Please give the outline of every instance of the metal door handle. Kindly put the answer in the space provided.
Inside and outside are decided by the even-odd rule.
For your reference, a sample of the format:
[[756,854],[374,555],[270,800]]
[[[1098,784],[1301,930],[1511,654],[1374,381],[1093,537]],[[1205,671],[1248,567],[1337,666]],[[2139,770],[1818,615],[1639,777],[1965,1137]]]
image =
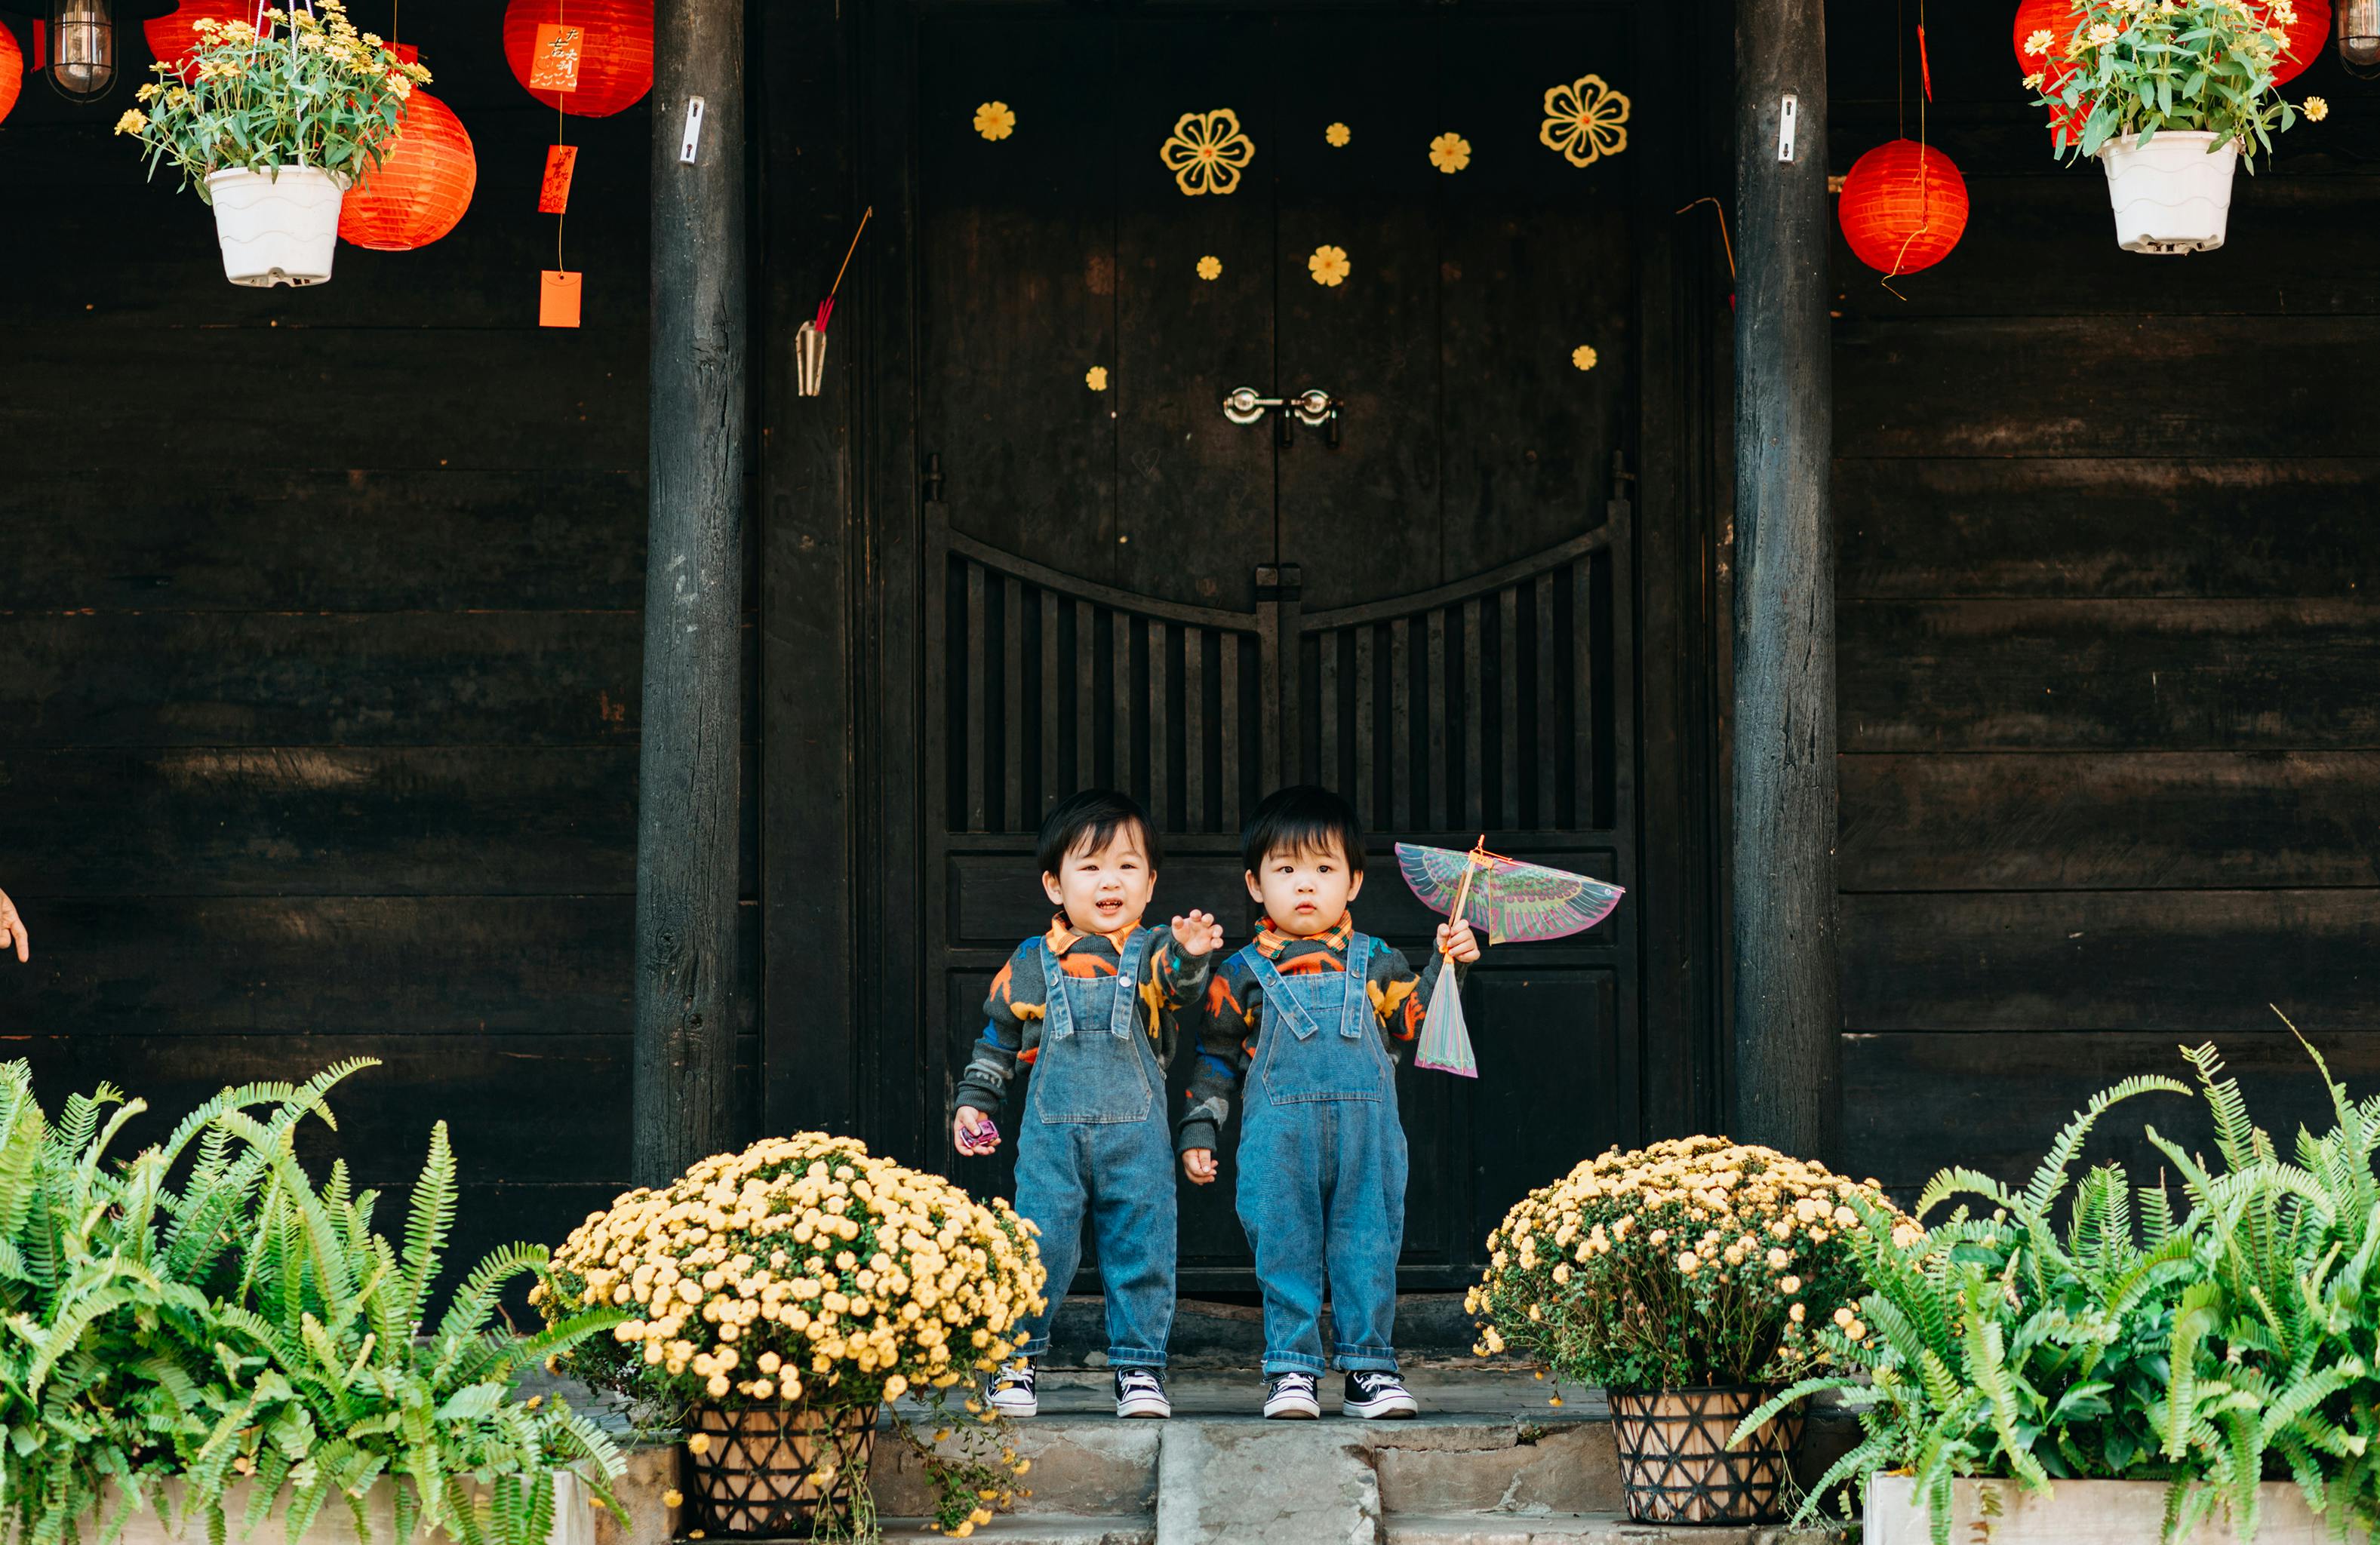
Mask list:
[[1254,387],[1242,386],[1228,393],[1223,400],[1222,408],[1225,416],[1232,423],[1245,426],[1256,424],[1261,420],[1267,410],[1285,405],[1283,399],[1262,397]]

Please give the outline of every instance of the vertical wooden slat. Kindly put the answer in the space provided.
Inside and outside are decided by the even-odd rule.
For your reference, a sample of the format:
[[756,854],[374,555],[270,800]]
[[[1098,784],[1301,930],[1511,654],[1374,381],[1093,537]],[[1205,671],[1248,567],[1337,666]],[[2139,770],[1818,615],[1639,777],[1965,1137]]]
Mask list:
[[1499,592],[1500,636],[1499,659],[1500,680],[1500,802],[1494,824],[1513,828],[1520,824],[1519,793],[1521,772],[1518,586],[1507,585]]
[[1312,706],[1319,726],[1318,750],[1319,765],[1315,770],[1316,781],[1330,789],[1342,791],[1339,727],[1341,696],[1339,634],[1334,630],[1318,634],[1319,656],[1317,701]]
[[966,768],[965,830],[987,830],[985,788],[986,702],[989,689],[987,639],[986,573],[981,566],[970,561],[965,572],[966,635],[965,706],[967,742],[964,752]]
[[1036,815],[1045,815],[1056,802],[1062,776],[1058,768],[1061,717],[1063,704],[1060,690],[1059,600],[1055,593],[1044,587],[1038,594],[1040,637],[1040,674],[1038,699],[1034,706],[1040,729],[1040,756],[1036,791]]
[[1237,829],[1241,820],[1243,776],[1240,695],[1245,644],[1241,634],[1228,633],[1221,634],[1219,662],[1219,740],[1221,751],[1220,766],[1221,826],[1227,831]]
[[1556,654],[1554,596],[1555,571],[1548,571],[1535,579],[1535,641],[1536,655],[1536,687],[1533,706],[1537,735],[1536,760],[1530,785],[1534,791],[1536,826],[1547,829],[1558,826],[1557,781],[1559,777],[1560,676]]
[[1136,682],[1131,666],[1131,646],[1135,620],[1122,611],[1111,613],[1111,633],[1113,656],[1111,706],[1113,716],[1112,734],[1114,766],[1114,789],[1129,793],[1135,793],[1132,733]]
[[1074,776],[1074,792],[1098,786],[1097,755],[1099,743],[1099,695],[1097,691],[1096,660],[1097,617],[1091,603],[1076,599],[1070,602],[1075,622],[1075,709],[1077,726]]
[[1174,829],[1172,814],[1172,786],[1169,749],[1169,726],[1172,715],[1167,641],[1168,623],[1150,618],[1145,624],[1148,688],[1145,700],[1148,724],[1150,774],[1148,808],[1160,831]]
[[1583,829],[1592,825],[1595,785],[1593,687],[1594,663],[1591,654],[1594,634],[1591,593],[1591,560],[1583,556],[1570,566],[1572,585],[1573,678],[1572,705],[1574,753],[1575,824]]
[[1184,630],[1183,748],[1184,752],[1184,831],[1201,832],[1210,829],[1207,811],[1205,767],[1208,740],[1204,706],[1205,685],[1205,651],[1209,629],[1186,625]]
[[1352,732],[1354,754],[1354,784],[1350,796],[1366,827],[1378,827],[1382,824],[1378,804],[1375,768],[1377,719],[1374,678],[1376,642],[1374,628],[1367,624],[1354,630],[1354,698]]
[[1432,608],[1427,617],[1427,828],[1434,833],[1449,830],[1450,815],[1447,792],[1450,780],[1447,763],[1446,717],[1448,706],[1448,662],[1446,613],[1443,608]]
[[1483,657],[1481,601],[1475,597],[1462,602],[1464,660],[1463,713],[1464,796],[1463,830],[1485,827],[1484,716],[1486,662]]
[[1293,656],[1296,641],[1293,629],[1285,640],[1278,567],[1260,564],[1257,570],[1257,634],[1258,708],[1257,717],[1260,734],[1260,775],[1266,788],[1280,787],[1283,780],[1283,712],[1281,657],[1285,650]]
[[1014,576],[1003,576],[1002,745],[1003,749],[1002,765],[990,775],[997,779],[1002,794],[1003,831],[1017,831],[1024,826],[1021,742],[1029,730],[1023,700],[1023,583]]
[[1410,690],[1411,638],[1415,619],[1402,617],[1390,624],[1390,798],[1385,823],[1402,831],[1417,823],[1421,816],[1414,798],[1411,748]]

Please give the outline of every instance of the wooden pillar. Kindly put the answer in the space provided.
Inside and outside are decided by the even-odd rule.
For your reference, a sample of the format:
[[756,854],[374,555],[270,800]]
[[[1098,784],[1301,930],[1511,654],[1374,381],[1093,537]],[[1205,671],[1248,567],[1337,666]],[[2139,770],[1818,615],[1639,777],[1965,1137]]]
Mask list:
[[[662,0],[656,6],[651,180],[650,489],[638,863],[632,1175],[638,1183],[655,1184],[737,1141],[735,1061],[739,845],[747,306],[743,157],[744,0]],[[692,163],[681,154],[691,97],[705,103]]]
[[[1737,0],[1737,100],[1736,542],[1732,902],[1734,1136],[1808,1157],[1837,1158],[1840,1058],[1837,968],[1837,817],[1834,571],[1830,522],[1831,393],[1827,171],[1828,110],[1823,0]],[[1780,123],[1789,93],[1795,117],[1791,160],[1780,159]]]

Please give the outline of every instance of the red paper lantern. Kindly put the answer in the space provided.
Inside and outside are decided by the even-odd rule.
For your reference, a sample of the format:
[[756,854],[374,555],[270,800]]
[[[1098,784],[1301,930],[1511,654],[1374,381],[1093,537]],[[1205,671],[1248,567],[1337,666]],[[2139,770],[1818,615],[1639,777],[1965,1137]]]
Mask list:
[[12,109],[21,91],[23,66],[21,50],[9,28],[4,23],[0,23],[0,120],[4,120]]
[[527,89],[532,77],[532,55],[540,24],[584,29],[576,89],[568,91],[532,88],[531,94],[547,105],[580,116],[607,116],[641,101],[652,86],[654,7],[650,0],[510,0],[504,16],[504,48],[512,71]]
[[398,133],[378,170],[370,174],[342,201],[338,234],[346,242],[374,250],[407,250],[426,246],[450,232],[467,211],[476,186],[476,157],[469,137],[452,109],[419,87],[410,93]]
[[1909,273],[1937,263],[1959,242],[1968,218],[1969,199],[1962,175],[1942,151],[1904,139],[1887,142],[1862,155],[1848,174],[1840,198],[1840,223],[1852,250],[1864,263],[1889,275]]
[[143,34],[155,60],[175,65],[186,84],[195,77],[195,62],[190,55],[199,40],[196,23],[202,20],[255,22],[259,9],[248,0],[183,0],[177,10],[166,15],[143,21]]
[[[2275,61],[2274,78],[2276,85],[2287,83],[2304,72],[2317,58],[2330,34],[2332,12],[2328,0],[2293,0],[2293,19],[2282,24],[2279,30],[2289,38],[2286,52]],[[2272,8],[2268,3],[2257,3],[2254,7],[2260,18],[2269,22]]]

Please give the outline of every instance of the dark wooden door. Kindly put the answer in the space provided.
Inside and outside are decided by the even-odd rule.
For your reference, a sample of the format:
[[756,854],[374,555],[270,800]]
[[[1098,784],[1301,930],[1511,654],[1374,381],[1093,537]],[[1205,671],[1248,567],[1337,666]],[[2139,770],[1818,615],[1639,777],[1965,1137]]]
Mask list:
[[[1396,875],[1392,840],[1493,845],[1644,889],[1636,807],[1635,521],[1623,477],[1636,453],[1639,206],[1629,150],[1576,159],[1541,142],[1548,91],[1593,74],[1624,94],[1638,87],[1628,12],[1616,7],[1522,15],[922,18],[914,40],[916,444],[926,497],[916,552],[919,730],[915,756],[921,1021],[917,1056],[883,1059],[880,1109],[913,1108],[927,1144],[1004,952],[1047,922],[1029,852],[1041,813],[1079,786],[1118,783],[1146,800],[1167,834],[1158,904],[1247,919],[1235,834],[1269,787],[1312,779],[1350,796],[1375,839],[1359,923],[1419,955],[1433,920]],[[1492,950],[1466,992],[1482,1076],[1401,1075],[1414,1158],[1405,1263],[1408,1286],[1449,1285],[1473,1271],[1485,1234],[1517,1194],[1645,1126],[1636,911],[1576,938]],[[1185,1287],[1246,1285],[1228,1155],[1222,1185],[1184,1193]],[[1249,151],[1231,189],[1187,194],[1160,151],[1186,115],[1229,112]],[[1320,387],[1341,403],[1337,431],[1230,422],[1221,400],[1237,386],[1277,398]],[[1309,259],[1323,247],[1346,254],[1343,283],[1317,284]],[[1467,140],[1467,163],[1444,172],[1430,152],[1444,133]]]

